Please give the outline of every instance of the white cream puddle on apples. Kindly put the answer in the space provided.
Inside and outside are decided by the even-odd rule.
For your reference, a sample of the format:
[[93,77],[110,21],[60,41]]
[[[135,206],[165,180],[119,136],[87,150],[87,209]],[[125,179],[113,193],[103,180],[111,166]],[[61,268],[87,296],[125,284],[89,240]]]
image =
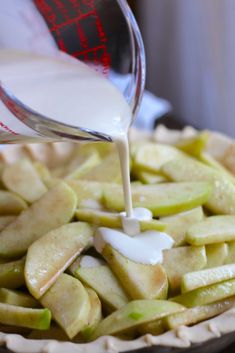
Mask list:
[[102,254],[103,249],[107,243],[124,256],[135,262],[146,264],[154,265],[163,261],[163,250],[171,248],[174,242],[172,238],[168,235],[166,233],[154,231],[145,231],[140,233],[139,220],[152,220],[152,213],[148,210],[144,208],[133,208],[133,218],[125,217],[125,214],[121,214],[123,227],[123,231],[116,230],[103,227],[97,229],[94,240],[94,245],[97,251]]

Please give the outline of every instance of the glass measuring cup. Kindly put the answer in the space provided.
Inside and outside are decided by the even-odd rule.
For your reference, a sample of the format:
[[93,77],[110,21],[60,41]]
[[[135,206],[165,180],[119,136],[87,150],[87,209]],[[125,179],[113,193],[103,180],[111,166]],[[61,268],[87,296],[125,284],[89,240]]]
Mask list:
[[[145,61],[143,43],[135,20],[125,0],[33,0],[24,0],[26,7],[34,7],[34,15],[38,16],[45,27],[42,34],[38,28],[34,33],[34,43],[49,40],[53,42],[53,51],[59,53],[64,52],[91,65],[114,83],[121,90],[130,106],[134,117],[138,109],[144,88],[145,76]],[[56,121],[33,110],[17,99],[4,84],[4,82],[0,82],[0,143],[11,143],[29,140],[56,140],[60,139],[111,140],[110,136],[81,127],[70,126]],[[6,38],[4,48],[25,49],[25,44],[20,41],[13,43]],[[2,120],[1,111],[7,107],[9,115],[8,121]],[[45,54],[43,47],[39,49],[34,45],[26,49]],[[5,26],[9,26],[6,21]]]

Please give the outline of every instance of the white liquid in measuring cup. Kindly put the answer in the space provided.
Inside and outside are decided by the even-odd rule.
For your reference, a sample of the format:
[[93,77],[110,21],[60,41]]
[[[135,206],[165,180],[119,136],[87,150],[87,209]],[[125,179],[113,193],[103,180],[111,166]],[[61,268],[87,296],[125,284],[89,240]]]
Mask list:
[[[127,134],[132,118],[130,109],[124,98],[117,88],[107,80],[83,63],[78,61],[67,61],[18,51],[4,50],[0,50],[0,79],[13,94],[25,104],[37,112],[56,121],[76,127],[81,127],[104,133],[112,137],[116,145],[119,152],[123,180],[126,210],[127,213],[130,217],[132,213],[132,207],[129,174],[129,152]],[[0,112],[0,120],[4,120],[4,125],[13,130],[17,122],[16,118],[12,118],[1,101]],[[21,133],[21,125],[16,132]]]

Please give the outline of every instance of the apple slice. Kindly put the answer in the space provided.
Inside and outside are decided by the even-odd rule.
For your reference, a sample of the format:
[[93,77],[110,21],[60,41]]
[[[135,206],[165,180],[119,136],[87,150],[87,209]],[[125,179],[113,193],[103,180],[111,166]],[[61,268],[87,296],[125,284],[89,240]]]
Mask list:
[[198,288],[204,287],[209,285],[227,280],[235,278],[235,264],[229,264],[227,265],[221,266],[213,268],[201,270],[201,271],[190,272],[186,273],[182,276],[181,289],[182,293],[188,292]]
[[110,185],[111,184],[94,181],[76,180],[67,180],[66,182],[73,190],[76,194],[77,198],[77,207],[102,208],[102,204],[101,202],[103,195],[104,188]]
[[46,186],[45,186],[31,161],[27,159],[21,159],[11,164],[6,166],[3,172],[2,179],[4,184],[8,190],[14,192],[20,196],[25,200],[30,203],[37,201],[47,190]]
[[122,307],[130,301],[121,285],[108,266],[104,265],[100,266],[92,267],[80,267],[76,270],[74,275],[78,278],[85,284],[90,287],[96,292],[103,303],[107,306],[110,311],[116,310]]
[[207,263],[206,268],[211,268],[223,265],[225,263],[228,256],[228,244],[226,243],[219,243],[215,244],[212,244],[206,245],[206,247]]
[[160,264],[152,265],[148,265],[132,261],[121,254],[113,248],[107,243],[102,251],[102,254],[108,263],[111,269],[120,281],[122,285],[131,298],[136,299],[165,299],[167,296],[168,286],[168,282],[166,274],[163,268]]
[[187,244],[186,243],[186,232],[189,227],[194,224],[204,219],[204,215],[202,207],[197,207],[197,208],[184,212],[174,215],[160,218],[160,221],[166,224],[166,227],[164,231],[168,234],[173,238],[175,242],[174,245],[175,247],[183,245]]
[[182,276],[186,273],[201,269],[205,267],[207,263],[206,251],[204,246],[199,247],[189,246],[180,247],[171,249],[163,250],[163,266],[166,271],[169,280],[169,284],[171,293],[175,293],[180,290],[181,280]]
[[48,188],[51,186],[52,182],[52,177],[51,172],[47,167],[46,165],[41,162],[37,161],[32,161],[33,165],[41,179],[45,186]]
[[196,157],[200,156],[203,150],[205,149],[209,136],[207,131],[202,131],[195,136],[188,138],[180,139],[175,145],[177,148],[186,153]]
[[92,241],[93,229],[89,224],[81,222],[76,222],[74,223],[66,224],[56,229],[52,230],[36,241],[29,247],[26,258],[25,269],[25,279],[27,287],[30,293],[37,299],[42,296],[55,281],[57,278]]
[[17,216],[10,216],[12,215],[7,216],[7,215],[5,216],[0,216],[0,231],[1,231],[8,225],[17,218],[15,217]]
[[[189,182],[185,183],[171,183],[151,185],[132,185],[132,198],[134,207],[145,207],[152,211],[154,216],[163,216],[178,213],[199,206],[206,202],[211,192],[211,187],[210,183],[204,182]],[[120,212],[124,209],[123,191],[121,186],[117,185],[109,186],[104,189],[104,194],[103,201],[105,206],[110,209]]]
[[122,308],[116,311],[108,316],[102,321],[100,323],[95,331],[91,337],[93,340],[101,336],[117,334],[123,332],[125,332],[138,326],[145,323],[160,319],[167,315],[174,312],[178,312],[184,310],[184,307],[180,305],[171,305],[176,303],[171,302],[163,300],[136,300],[132,301]]
[[85,174],[80,177],[81,180],[87,180],[100,182],[104,182],[121,183],[122,179],[121,174],[120,164],[117,151],[115,149],[115,151],[106,156],[100,163]]
[[24,274],[25,258],[25,257],[21,259],[20,260],[8,262],[9,263],[4,263],[0,264],[0,287],[3,287],[11,289],[15,289],[20,287],[25,284]]
[[165,332],[166,330],[165,331],[164,319],[159,319],[148,323],[143,324],[138,327],[138,331],[143,335],[144,334],[151,334],[155,336],[159,335]]
[[180,295],[171,299],[173,301],[181,304],[185,306],[190,308],[192,307],[199,306],[212,303],[235,295],[235,279],[232,279],[219,283],[214,284],[200,288],[194,290]]
[[90,288],[86,288],[89,298],[91,307],[90,312],[88,317],[88,321],[87,326],[86,326],[81,330],[81,334],[83,338],[87,341],[89,339],[101,320],[102,320],[102,311],[101,302],[98,296],[95,291]]
[[225,177],[230,179],[232,183],[235,183],[235,178],[233,174],[227,169],[218,161],[209,154],[205,152],[204,152],[200,154],[200,157],[199,157],[202,162],[211,167],[222,173]]
[[19,306],[23,307],[27,307],[36,308],[40,306],[40,304],[32,297],[28,294],[23,292],[12,290],[4,288],[0,288],[0,302],[3,303]]
[[226,264],[235,263],[235,241],[232,241],[227,243],[228,247],[228,255],[225,261]]
[[150,172],[148,172],[144,170],[134,170],[133,173],[134,177],[138,180],[142,182],[144,184],[156,184],[169,181],[169,180],[162,175]]
[[4,303],[0,303],[0,323],[2,324],[9,325],[20,326],[28,328],[42,330],[46,330],[50,327],[51,315],[50,311],[47,309],[37,309],[21,307]]
[[218,315],[235,306],[235,298],[231,297],[217,302],[201,306],[199,306],[189,309],[187,309],[181,312],[171,314],[163,319],[165,327],[170,330],[182,325],[186,326],[195,324],[201,321],[206,320],[213,317]]
[[[110,212],[93,209],[87,209],[83,208],[85,209],[78,209],[75,213],[76,218],[80,221],[83,221],[91,223],[101,227],[120,228],[122,228],[122,222],[120,214],[116,213],[112,213]],[[165,225],[157,220],[151,220],[149,221],[145,220],[141,220],[140,222],[139,220],[140,228],[141,232],[148,230],[163,230],[165,229]]]
[[206,203],[206,207],[216,214],[235,214],[235,186],[233,182],[222,173],[192,158],[188,157],[180,157],[165,164],[162,168],[163,173],[169,178],[174,181],[180,182],[191,181],[199,181],[210,182],[213,188],[213,191],[208,199]]
[[71,340],[79,332],[85,328],[88,323],[88,320],[91,307],[89,298],[88,294],[86,290],[80,281],[73,277],[69,275],[65,274],[61,274],[56,281],[52,286],[40,299],[41,304],[46,308],[50,309],[53,318],[58,324],[66,333]]
[[212,216],[207,218],[203,221],[193,225],[188,229],[186,236],[186,240],[189,244],[196,245],[201,245],[217,243],[235,240],[235,216],[229,215],[225,216]]
[[174,147],[172,146],[162,144],[152,143],[146,143],[144,144],[139,144],[134,150],[133,158],[133,162],[134,170],[145,170],[151,172],[159,173],[163,164],[175,158],[179,157],[182,153]]
[[3,190],[0,190],[0,215],[17,215],[21,213],[22,211],[27,209],[27,204],[22,198],[15,194],[11,192]]
[[69,222],[73,216],[77,202],[75,193],[73,191],[69,186],[62,182],[61,182],[51,189],[33,204],[5,228],[0,234],[0,256],[5,257],[13,257],[23,255],[32,243],[43,235],[51,230]]

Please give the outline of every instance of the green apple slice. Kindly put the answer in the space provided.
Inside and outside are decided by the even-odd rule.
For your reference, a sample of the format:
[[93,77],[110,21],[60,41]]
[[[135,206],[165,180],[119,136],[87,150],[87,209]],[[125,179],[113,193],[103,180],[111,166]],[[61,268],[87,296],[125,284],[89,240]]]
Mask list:
[[73,277],[69,275],[65,274],[61,274],[56,281],[52,286],[40,299],[41,304],[46,308],[50,309],[53,318],[58,324],[66,333],[70,339],[71,339],[87,325],[90,311],[91,307],[89,298],[88,294],[86,290],[80,281]]
[[198,181],[211,182],[213,190],[205,205],[213,212],[217,214],[235,214],[235,186],[228,177],[227,179],[224,174],[192,158],[188,157],[180,157],[165,164],[162,168],[163,173],[169,178],[174,181],[180,182],[193,181]]
[[101,202],[103,195],[104,188],[108,186],[111,184],[94,181],[76,180],[66,180],[67,184],[71,187],[76,194],[77,198],[77,207],[102,208],[102,204]]
[[[83,221],[91,223],[101,227],[120,228],[122,228],[122,222],[120,214],[116,213],[112,213],[110,212],[93,209],[89,209],[81,208],[83,209],[78,209],[75,213],[76,218],[80,221]],[[141,232],[148,230],[164,230],[166,226],[162,223],[156,220],[149,220],[151,221],[141,220],[143,221],[139,221],[140,227]]]
[[51,189],[33,204],[5,228],[0,234],[0,256],[5,257],[11,257],[23,255],[32,243],[43,235],[51,230],[69,222],[75,212],[76,202],[76,195],[70,187],[61,181],[60,183]]
[[81,180],[87,180],[100,182],[104,182],[121,183],[122,179],[121,175],[120,164],[117,151],[113,151],[115,152],[111,153],[100,162],[100,163],[85,174],[80,177]]
[[20,196],[25,200],[30,203],[34,202],[40,198],[47,190],[46,186],[45,186],[31,161],[27,159],[20,159],[12,164],[5,167],[2,177],[3,182],[7,189],[14,192]]
[[108,263],[111,269],[120,281],[122,285],[126,291],[132,299],[165,299],[167,296],[168,286],[168,282],[166,274],[163,268],[160,264],[150,265],[139,263],[132,261],[121,254],[113,248],[108,244],[106,244],[102,252],[102,254]]
[[16,216],[7,215],[5,216],[0,216],[0,231],[1,231],[8,225],[17,218],[16,217]]
[[0,303],[0,323],[2,324],[9,325],[20,326],[28,328],[42,330],[46,330],[50,327],[51,315],[50,311],[47,309],[38,309],[21,307],[4,303]]
[[144,170],[152,172],[159,173],[163,164],[175,158],[179,157],[182,153],[174,147],[172,146],[162,144],[152,143],[146,143],[144,144],[140,144],[136,146],[134,154],[133,159],[134,170]]
[[184,212],[174,215],[160,218],[160,221],[166,224],[166,227],[164,231],[168,234],[173,238],[175,242],[174,245],[175,247],[183,245],[187,244],[186,243],[186,232],[189,227],[194,224],[204,219],[204,215],[202,207],[197,207],[197,208]]
[[171,299],[173,301],[181,304],[185,306],[190,308],[192,307],[199,306],[212,303],[235,295],[235,279],[231,279],[226,281],[214,284],[200,288],[194,290],[180,295]]
[[207,264],[206,268],[211,268],[223,265],[225,263],[228,256],[228,244],[226,243],[214,243],[216,244],[212,244],[206,245]]
[[52,176],[50,170],[48,169],[46,165],[38,161],[34,161],[33,164],[33,165],[41,179],[45,186],[48,188],[51,186],[52,180]]
[[155,336],[159,335],[165,332],[165,330],[164,319],[157,319],[159,320],[155,320],[152,322],[146,323],[141,325],[138,327],[138,331],[143,335],[144,334],[151,334]]
[[162,175],[151,172],[150,172],[143,170],[134,170],[133,173],[135,178],[145,184],[156,184],[169,181],[169,180]]
[[4,288],[0,288],[0,302],[3,303],[19,306],[24,307],[36,308],[41,305],[32,297],[28,294],[23,292],[12,290]]
[[28,290],[37,299],[42,296],[55,281],[57,278],[92,241],[93,229],[89,224],[81,222],[76,222],[74,223],[66,224],[56,229],[52,230],[36,241],[29,247],[26,258],[25,269],[25,279]]
[[235,216],[228,215],[226,216],[212,216],[207,218],[203,221],[193,225],[188,229],[186,236],[186,240],[189,244],[196,245],[203,245],[216,243],[220,243],[226,241],[230,241],[235,240]]
[[3,287],[11,289],[15,289],[20,287],[25,284],[24,274],[25,258],[16,261],[12,261],[7,263],[4,263],[0,264],[0,287]]
[[205,149],[209,136],[207,131],[203,131],[194,136],[189,138],[181,139],[175,144],[175,147],[186,153],[196,157],[200,156],[203,150]]
[[197,247],[191,246],[180,247],[171,249],[163,250],[163,266],[166,271],[169,280],[169,284],[171,293],[177,293],[180,289],[181,281],[182,277],[185,273],[190,272],[201,269],[205,267],[207,263],[206,251],[204,246]]
[[106,317],[98,326],[92,336],[92,339],[95,339],[101,336],[108,335],[118,334],[118,333],[127,331],[145,323],[160,319],[169,314],[170,313],[177,312],[185,309],[180,305],[170,305],[175,303],[163,300],[136,300],[129,303],[125,306]]
[[170,330],[182,325],[186,326],[195,324],[201,321],[206,320],[213,317],[218,315],[235,306],[235,298],[232,297],[213,303],[188,309],[178,313],[171,314],[163,319],[165,327]]
[[95,291],[90,288],[86,288],[89,297],[91,308],[89,313],[87,326],[86,326],[81,330],[81,334],[82,336],[86,341],[89,340],[92,334],[102,319],[102,311],[101,302],[98,296]]
[[213,268],[207,269],[206,269],[199,271],[185,273],[182,277],[181,288],[182,293],[188,292],[193,290],[199,288],[227,280],[235,278],[235,264],[229,264],[221,266]]
[[228,247],[228,255],[225,261],[226,264],[235,263],[235,241],[232,241],[227,243]]
[[22,198],[15,194],[11,192],[3,190],[0,190],[0,215],[17,215],[21,213],[22,211],[27,209],[27,204]]
[[225,175],[225,177],[230,179],[232,183],[235,183],[235,178],[233,174],[227,169],[218,161],[211,156],[211,155],[205,152],[204,152],[202,153],[201,153],[199,158],[200,160],[201,161],[207,165],[215,169]]
[[[134,207],[145,207],[152,211],[154,216],[163,216],[178,213],[201,205],[206,202],[211,192],[211,187],[210,183],[204,182],[189,182],[185,183],[171,183],[151,185],[133,185],[132,190],[132,198]],[[120,212],[124,209],[123,191],[121,186],[116,185],[110,186],[104,189],[104,194],[103,201],[105,206],[110,209]]]
[[75,277],[80,279],[83,283],[90,287],[96,292],[103,303],[107,306],[110,311],[116,310],[122,307],[130,301],[120,283],[114,275],[108,266],[104,265],[100,266],[92,267],[79,267],[75,272]]

